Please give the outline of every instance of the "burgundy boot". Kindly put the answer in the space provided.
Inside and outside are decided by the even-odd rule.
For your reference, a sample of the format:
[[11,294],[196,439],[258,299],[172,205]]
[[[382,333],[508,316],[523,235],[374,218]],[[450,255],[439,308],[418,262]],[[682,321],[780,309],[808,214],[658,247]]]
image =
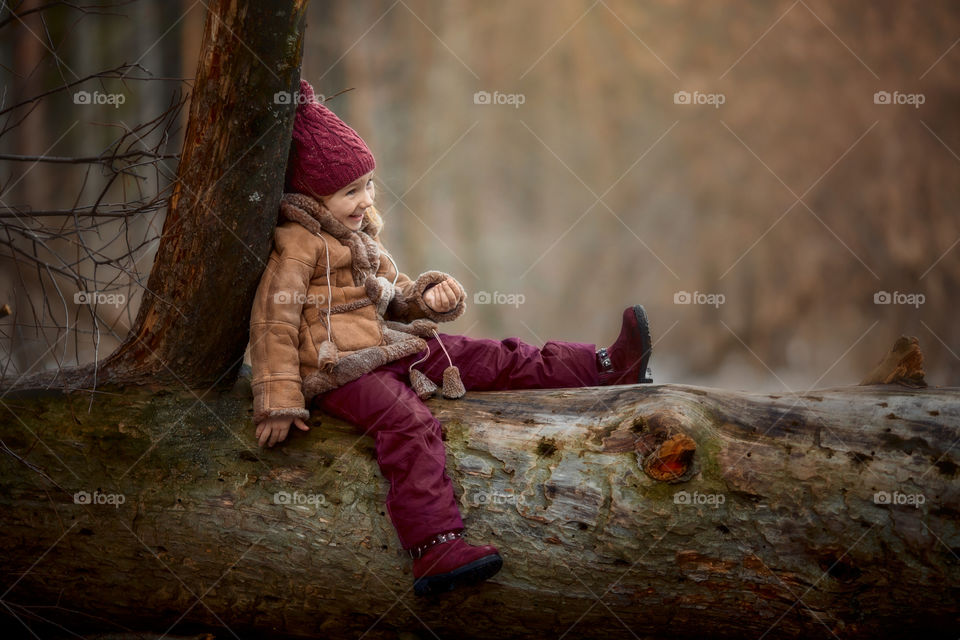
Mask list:
[[464,542],[462,530],[444,532],[409,550],[410,555],[414,558],[413,567],[415,594],[419,596],[448,592],[459,586],[469,585],[488,579],[499,571],[502,565],[502,559],[496,547],[490,545],[474,546]]
[[597,362],[601,385],[653,383],[648,367],[652,349],[648,320],[643,305],[635,305],[624,310],[621,331],[616,341],[610,347],[597,350]]

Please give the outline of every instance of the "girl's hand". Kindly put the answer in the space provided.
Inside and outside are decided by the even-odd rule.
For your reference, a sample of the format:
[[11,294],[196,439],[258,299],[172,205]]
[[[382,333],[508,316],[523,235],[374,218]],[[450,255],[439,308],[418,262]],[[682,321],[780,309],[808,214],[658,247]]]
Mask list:
[[449,277],[441,282],[431,287],[424,292],[423,296],[425,304],[434,311],[440,313],[446,312],[456,307],[461,296],[462,292],[461,288],[453,281]]
[[309,428],[301,418],[294,418],[281,416],[265,419],[257,425],[256,434],[261,449],[265,443],[269,442],[268,446],[271,447],[277,442],[281,442],[286,438],[292,422],[300,429],[307,432]]

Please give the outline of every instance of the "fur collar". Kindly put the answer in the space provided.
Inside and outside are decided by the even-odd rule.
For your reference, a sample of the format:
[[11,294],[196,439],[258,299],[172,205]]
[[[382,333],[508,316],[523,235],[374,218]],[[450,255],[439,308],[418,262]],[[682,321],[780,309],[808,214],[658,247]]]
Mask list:
[[287,193],[282,196],[280,207],[280,221],[295,221],[313,233],[319,236],[323,231],[337,239],[351,250],[353,279],[356,286],[363,285],[368,275],[375,275],[379,269],[380,259],[380,250],[376,239],[382,226],[382,221],[377,211],[372,206],[366,210],[362,224],[358,231],[354,231],[337,221],[327,207],[309,195],[298,193]]
[[[293,192],[284,194],[281,200],[280,218],[298,222],[313,232],[325,231],[339,240],[343,240],[357,233],[338,221],[324,205],[315,199],[305,194]],[[373,238],[377,237],[383,225],[382,220],[375,208],[371,206],[366,211],[359,231]]]

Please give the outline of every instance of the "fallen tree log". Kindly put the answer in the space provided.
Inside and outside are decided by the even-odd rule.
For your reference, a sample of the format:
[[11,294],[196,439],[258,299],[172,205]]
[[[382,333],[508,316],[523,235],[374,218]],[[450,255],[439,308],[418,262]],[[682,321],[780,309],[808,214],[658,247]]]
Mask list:
[[315,413],[312,428],[273,449],[257,449],[250,417],[249,389],[243,379],[234,391],[206,394],[134,389],[99,392],[88,414],[89,395],[20,391],[1,400],[8,414],[0,427],[5,613],[36,630],[55,622],[75,633],[132,629],[186,634],[206,630],[219,637],[396,637],[399,630],[423,637],[578,637],[731,638],[892,637],[957,630],[960,616],[960,484],[955,446],[960,435],[960,389],[864,386],[818,390],[803,394],[753,394],[677,384],[469,394],[460,400],[433,399],[428,404],[445,426],[448,465],[472,542],[499,545],[505,568],[486,583],[432,600],[413,597],[410,565],[383,510],[387,486],[376,465],[372,441],[345,424]]

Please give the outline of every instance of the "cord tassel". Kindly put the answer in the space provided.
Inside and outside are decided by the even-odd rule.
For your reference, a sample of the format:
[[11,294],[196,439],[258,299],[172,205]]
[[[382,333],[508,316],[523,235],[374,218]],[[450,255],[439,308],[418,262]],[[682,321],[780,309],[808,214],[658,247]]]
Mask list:
[[410,372],[411,387],[423,401],[433,396],[438,387],[435,383],[428,378],[423,372],[413,369]]
[[452,365],[445,369],[443,374],[442,391],[442,395],[447,398],[453,399],[462,397],[466,392],[465,388],[460,377],[459,371],[456,366]]
[[410,365],[409,370],[409,377],[412,388],[421,400],[425,400],[431,397],[437,389],[437,385],[432,381],[422,372],[412,368],[429,357],[430,351],[429,343],[427,345],[427,353],[419,360]]
[[330,373],[339,360],[338,350],[331,340],[323,340],[318,349],[318,369]]
[[442,387],[442,392],[443,397],[451,399],[461,398],[467,392],[461,380],[459,369],[454,365],[439,336],[434,328],[433,332],[445,354],[450,364],[443,372]]

